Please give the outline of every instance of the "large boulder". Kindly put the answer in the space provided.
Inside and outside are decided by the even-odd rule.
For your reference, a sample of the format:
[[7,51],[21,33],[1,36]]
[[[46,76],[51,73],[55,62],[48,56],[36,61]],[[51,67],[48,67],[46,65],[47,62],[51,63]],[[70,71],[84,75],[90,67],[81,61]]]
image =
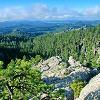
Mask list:
[[80,80],[88,82],[93,76],[94,74],[95,76],[98,72],[98,70],[96,69],[92,69],[85,67],[82,66],[79,61],[74,60],[72,56],[68,58],[70,59],[68,61],[70,65],[71,66],[67,67],[66,63],[63,62],[61,58],[57,56],[58,57],[52,57],[38,64],[38,66],[40,69],[42,73],[42,77],[43,81],[47,83],[47,84],[51,84],[55,87],[54,90],[55,92],[55,90],[64,89],[65,91],[65,95],[66,99],[64,100],[74,100],[74,94],[71,88],[70,89],[70,84],[75,81],[78,80]]
[[50,100],[50,98],[48,94],[46,93],[42,93],[40,100]]
[[62,59],[58,56],[54,57],[52,57],[46,60],[41,63],[38,64],[38,66],[40,69],[42,73],[42,78],[56,77],[65,77],[66,69],[66,63],[62,62]]
[[67,87],[73,82],[76,80],[88,81],[92,76],[91,75],[91,70],[88,68],[81,67],[83,68],[76,69],[76,70],[72,72],[68,75],[65,77],[61,79],[59,79],[56,81],[51,81],[51,83],[55,84],[55,86],[56,88]]
[[70,66],[67,68],[67,71],[70,73],[76,70],[76,68],[78,68],[82,67],[82,66],[79,61],[77,61],[71,56],[70,55],[68,62]]
[[65,95],[66,99],[64,100],[74,100],[74,94],[72,90],[70,88],[70,84],[76,80],[80,80],[87,81],[91,78],[91,70],[89,68],[85,68],[83,67],[78,69],[77,69],[74,71],[70,73],[70,74],[63,78],[56,77],[52,77],[46,78],[44,80],[46,83],[54,85],[55,89],[65,89]]
[[59,56],[56,56],[52,57],[44,61],[40,64],[40,66],[45,65],[49,65],[47,66],[53,67],[59,65],[60,62],[62,62],[62,60]]
[[70,65],[70,66],[74,67],[77,66],[81,66],[80,62],[75,60],[72,56],[70,56],[68,61]]
[[78,99],[76,100],[100,100],[100,74],[97,75],[91,79],[89,83],[83,88]]

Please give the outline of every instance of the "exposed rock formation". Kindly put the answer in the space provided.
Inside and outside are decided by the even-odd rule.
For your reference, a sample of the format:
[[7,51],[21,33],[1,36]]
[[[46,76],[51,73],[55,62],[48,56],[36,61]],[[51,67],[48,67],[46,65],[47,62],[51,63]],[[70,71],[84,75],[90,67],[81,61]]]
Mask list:
[[69,73],[73,71],[75,71],[76,68],[80,68],[82,66],[79,61],[73,60],[75,59],[71,56],[70,55],[68,62],[70,65],[67,69]]
[[56,88],[66,87],[70,85],[70,83],[74,82],[75,80],[79,80],[88,81],[91,77],[91,70],[87,68],[79,68],[81,69],[76,69],[76,70],[72,72],[68,75],[62,79],[57,80],[57,82],[53,81],[50,83],[54,83]]
[[51,58],[44,61],[37,66],[40,68],[40,69],[42,73],[42,78],[51,77],[65,77],[66,71],[66,63],[62,62],[62,59],[58,56],[56,57],[51,57]]
[[100,100],[100,74],[97,75],[90,80],[89,84],[86,85],[81,92],[79,98],[79,100]]
[[[70,56],[68,61],[70,65],[69,68],[66,63],[62,62],[62,59],[61,58],[57,56],[58,57],[51,57],[51,58],[44,61],[38,64],[38,66],[40,69],[42,73],[42,78],[44,81],[45,82],[48,84],[50,84],[54,85],[55,89],[54,92],[55,90],[64,89],[65,91],[65,95],[66,99],[64,100],[74,100],[74,95],[73,91],[70,87],[70,84],[76,80],[88,81],[95,75],[99,73],[100,72],[96,69],[92,69],[85,67],[82,66],[79,61],[74,60],[72,56]],[[81,90],[84,92],[81,92],[80,98],[86,97],[89,94],[88,98],[91,94],[88,93],[92,93],[92,91],[90,92],[86,92],[86,94],[84,94],[86,90]],[[99,93],[97,90],[96,96],[97,94],[98,93]],[[90,99],[85,99],[87,100],[92,100]],[[85,88],[88,90],[88,87]],[[91,90],[91,85],[90,88]],[[84,99],[80,99],[83,100],[84,100]]]
[[60,64],[61,61],[62,63],[62,59],[58,56],[54,57],[56,56],[52,57],[44,61],[40,64],[40,66],[44,65],[48,65],[48,66],[52,67],[56,66]]
[[75,60],[74,60],[72,56],[70,56],[68,61],[70,65],[70,66],[74,67],[77,66],[81,66],[80,62]]
[[43,93],[41,96],[40,100],[50,100],[50,97],[47,95],[49,94]]
[[44,78],[44,81],[49,84],[53,84],[56,90],[57,89],[65,89],[65,93],[66,99],[64,100],[74,100],[74,95],[73,91],[69,88],[70,84],[76,80],[81,79],[79,80],[88,81],[91,77],[91,70],[87,68],[81,67],[83,68],[77,69],[73,72],[70,73],[70,74],[63,78],[56,77],[52,77]]

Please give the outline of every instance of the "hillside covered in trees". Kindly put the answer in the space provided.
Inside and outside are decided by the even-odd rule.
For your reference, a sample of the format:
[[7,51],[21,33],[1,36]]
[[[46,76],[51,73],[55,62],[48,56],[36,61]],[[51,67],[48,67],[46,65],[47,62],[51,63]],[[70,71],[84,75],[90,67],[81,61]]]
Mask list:
[[100,0],[0,0],[0,100],[100,100]]
[[100,62],[98,62],[98,59],[100,59],[99,55],[100,51],[100,27],[99,25],[95,27],[85,28],[83,28],[69,31],[67,32],[60,32],[52,34],[48,33],[49,34],[42,35],[35,37],[27,37],[20,35],[16,35],[19,33],[15,32],[14,34],[0,35],[0,59],[4,61],[6,66],[10,61],[11,59],[22,58],[23,58],[24,54],[29,60],[32,56],[33,57],[37,55],[40,55],[45,59],[49,58],[53,56],[60,56],[63,60],[67,62],[69,56],[73,56],[76,60],[78,60],[83,64],[87,64],[90,66],[94,67],[98,67],[100,66]]
[[[85,97],[83,93],[87,92],[91,93],[91,91],[86,91],[88,85],[91,86],[91,84],[95,87],[92,83],[91,80],[100,77],[96,74],[100,73],[100,25],[93,27],[87,27],[89,28],[84,27],[68,31],[63,31],[51,33],[46,34],[37,36],[26,36],[22,33],[18,31],[14,31],[8,34],[4,34],[0,35],[0,99],[3,100],[74,100],[79,97],[80,99],[78,100],[83,100],[82,97],[86,98],[90,96],[90,97],[95,98],[90,95]],[[97,75],[96,77],[94,76]],[[96,87],[95,90],[96,92]],[[82,93],[80,92],[83,91]],[[100,95],[95,95],[98,96]]]

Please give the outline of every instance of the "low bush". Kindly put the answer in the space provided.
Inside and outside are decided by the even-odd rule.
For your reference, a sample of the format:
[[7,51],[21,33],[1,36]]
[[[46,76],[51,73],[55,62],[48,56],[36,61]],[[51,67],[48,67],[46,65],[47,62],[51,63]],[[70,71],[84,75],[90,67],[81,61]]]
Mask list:
[[73,90],[74,92],[74,96],[75,98],[79,97],[81,90],[85,87],[86,83],[87,82],[83,82],[82,80],[78,80],[74,81],[74,82],[70,84],[70,86]]

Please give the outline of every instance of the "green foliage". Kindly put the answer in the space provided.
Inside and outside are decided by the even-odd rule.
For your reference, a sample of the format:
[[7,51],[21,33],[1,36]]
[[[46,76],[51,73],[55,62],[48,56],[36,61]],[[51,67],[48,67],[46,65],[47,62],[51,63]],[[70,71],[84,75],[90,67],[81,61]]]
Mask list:
[[66,59],[67,61],[69,56],[73,56],[76,60],[79,60],[83,64],[86,59],[86,63],[90,63],[91,65],[95,67],[99,67],[96,63],[97,58],[98,60],[99,54],[97,51],[95,55],[94,53],[94,49],[100,49],[100,34],[96,31],[97,29],[97,27],[94,28],[84,29],[76,30],[68,32],[64,32],[57,34],[50,34],[38,37],[33,40],[34,45],[33,50],[36,54],[44,55],[42,56],[47,58],[49,57],[58,55],[62,57],[62,59],[66,61]]
[[42,59],[43,58],[39,55],[36,55],[34,59],[33,56],[30,60],[30,61],[33,65],[37,65]]
[[36,55],[35,58],[35,62],[33,63],[38,64],[42,59],[43,58],[39,55]]
[[1,90],[0,95],[0,99],[6,100],[5,99],[9,100],[7,99],[16,100],[21,100],[19,99],[28,100],[29,98],[36,97],[38,100],[39,98],[41,93],[45,91],[46,92],[47,90],[47,93],[49,88],[49,91],[51,87],[50,87],[44,83],[41,79],[41,72],[37,69],[36,68],[31,66],[31,62],[24,60],[18,59],[15,61],[12,60],[8,65],[6,69],[2,69],[2,66],[0,69],[0,92]]
[[0,61],[0,67],[4,66],[3,65],[3,61]]
[[74,82],[70,84],[70,87],[73,89],[74,93],[74,97],[77,98],[80,94],[81,90],[83,89],[86,84],[86,83],[80,80],[78,80],[74,81]]
[[[4,63],[0,61],[0,99],[3,100],[7,100],[11,99],[16,100],[22,99],[26,100],[30,98],[33,98],[33,100],[40,100],[40,94],[44,92],[47,92],[50,96],[52,98],[56,98],[61,96],[62,100],[63,100],[64,91],[62,90],[57,91],[53,92],[51,91],[55,88],[46,84],[41,80],[41,72],[35,67],[33,67],[39,63],[42,59],[42,57],[46,59],[47,58],[53,56],[60,56],[64,61],[68,61],[69,56],[73,56],[77,61],[78,59],[81,63],[85,63],[83,62],[86,61],[87,67],[92,66],[96,67],[100,67],[100,53],[97,51],[100,50],[100,26],[96,26],[91,28],[75,30],[66,32],[62,32],[55,34],[48,34],[36,37],[22,37],[20,31],[17,36],[15,32],[15,35],[14,33],[9,35],[1,35],[0,38],[0,60],[1,60],[6,61]],[[85,83],[79,80],[77,80],[71,84],[71,87],[74,91],[75,97],[78,97],[81,90],[85,85]],[[7,65],[7,69],[5,66],[5,70],[2,66]],[[20,58],[21,59],[16,59],[16,58]]]
[[[63,60],[66,61],[68,60],[69,56],[73,56],[76,60],[79,60],[82,64],[85,61],[95,67],[99,67],[99,66],[96,61],[100,55],[98,51],[98,48],[100,51],[100,26],[98,26],[94,27],[85,29],[73,30],[67,32],[65,31],[60,32],[56,34],[51,34],[51,33],[44,35],[40,36],[33,38],[35,37],[23,37],[19,35],[8,35],[0,36],[0,47],[3,47],[1,48],[0,48],[2,52],[8,59],[9,60],[5,60],[2,55],[2,57],[1,57],[4,61],[8,61],[12,59],[18,58],[22,58],[24,54],[25,56],[26,54],[26,58],[30,59],[31,57],[35,57],[36,55],[40,55],[45,59],[46,59],[52,56],[58,56],[62,57]],[[37,61],[34,63],[36,63],[41,59],[38,57],[36,57]],[[16,50],[12,50],[12,48],[14,49]],[[95,50],[95,54],[94,52]]]
[[56,91],[54,91],[51,93],[50,94],[51,100],[66,100],[64,98],[65,94],[65,90],[64,89],[60,89]]
[[[31,98],[33,100],[40,100],[41,96],[41,94],[46,93],[48,94],[51,100],[56,100],[57,98],[61,98],[58,100],[63,100],[64,96],[64,90],[61,89],[57,91],[54,91],[54,86],[50,85],[48,85],[42,81],[41,76],[41,72],[34,66],[33,65],[33,58],[30,60],[26,60],[25,57],[21,60],[22,59],[11,60],[11,61],[8,65],[6,69],[3,69],[3,63],[4,62],[0,61],[0,100],[27,100]],[[41,56],[37,56],[34,58],[34,62],[36,58],[36,62],[40,61]]]

